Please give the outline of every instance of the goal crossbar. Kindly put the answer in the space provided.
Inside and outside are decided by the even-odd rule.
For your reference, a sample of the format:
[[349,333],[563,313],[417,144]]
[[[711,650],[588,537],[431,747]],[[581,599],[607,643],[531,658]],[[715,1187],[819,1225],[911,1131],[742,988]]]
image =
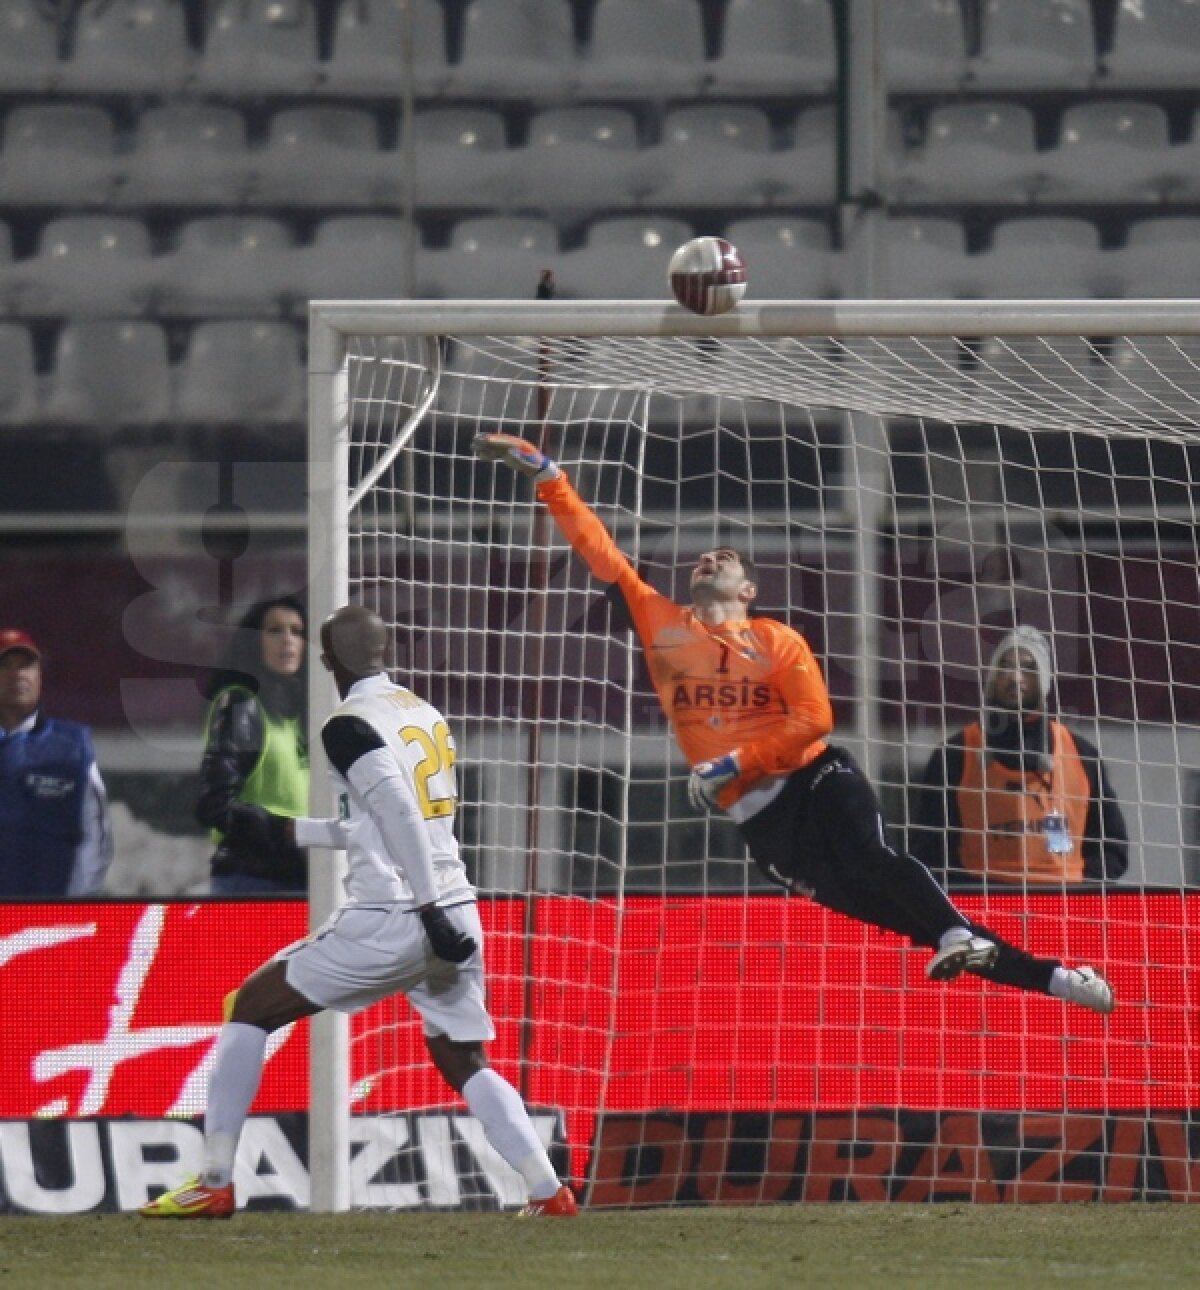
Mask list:
[[635,336],[901,337],[906,336],[1139,335],[1200,334],[1200,299],[1112,300],[848,300],[746,303],[719,317],[698,316],[671,302],[583,301],[321,301],[312,303],[310,316],[315,327],[334,333],[366,335]]

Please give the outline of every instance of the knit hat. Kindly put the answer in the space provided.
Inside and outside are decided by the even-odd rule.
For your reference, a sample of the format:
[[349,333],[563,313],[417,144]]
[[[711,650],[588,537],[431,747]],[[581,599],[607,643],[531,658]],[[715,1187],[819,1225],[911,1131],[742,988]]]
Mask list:
[[1047,703],[1054,683],[1054,668],[1052,651],[1049,639],[1038,629],[1030,625],[1022,625],[1009,632],[1000,639],[992,654],[988,669],[987,690],[990,694],[993,679],[1000,657],[1015,649],[1024,650],[1033,658],[1038,676],[1041,702]]

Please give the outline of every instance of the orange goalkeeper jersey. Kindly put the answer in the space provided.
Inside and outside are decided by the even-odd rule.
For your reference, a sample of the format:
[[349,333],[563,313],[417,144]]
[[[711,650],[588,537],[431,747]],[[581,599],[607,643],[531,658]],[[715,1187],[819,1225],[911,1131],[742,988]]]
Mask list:
[[675,603],[643,581],[602,524],[564,476],[538,484],[537,496],[547,505],[561,531],[599,580],[617,585],[626,602],[645,653],[652,681],[686,759],[693,765],[738,750],[743,773],[718,796],[721,807],[728,808],[764,777],[785,775],[810,763],[827,748],[822,738],[833,730],[832,710],[825,681],[808,644],[799,633],[779,621],[757,617],[711,627],[698,620],[693,610]]

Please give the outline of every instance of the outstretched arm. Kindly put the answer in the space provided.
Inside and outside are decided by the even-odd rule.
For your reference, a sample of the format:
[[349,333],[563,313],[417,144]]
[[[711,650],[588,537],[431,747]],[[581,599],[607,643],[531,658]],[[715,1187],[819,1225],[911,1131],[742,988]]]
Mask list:
[[584,559],[594,576],[606,583],[617,585],[632,610],[638,599],[647,594],[656,595],[642,579],[599,519],[578,494],[560,468],[528,441],[502,433],[478,435],[471,446],[480,458],[509,466],[536,481],[538,499],[546,504],[559,529],[575,551]]
[[346,822],[336,817],[299,817],[292,820],[293,838],[300,847],[336,850],[344,850],[348,842],[348,830]]

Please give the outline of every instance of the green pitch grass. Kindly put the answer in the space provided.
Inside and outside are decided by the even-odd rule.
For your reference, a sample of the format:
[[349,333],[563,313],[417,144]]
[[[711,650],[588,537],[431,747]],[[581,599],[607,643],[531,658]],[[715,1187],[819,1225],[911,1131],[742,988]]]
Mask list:
[[272,1290],[277,1287],[467,1290],[564,1287],[568,1290],[776,1290],[780,1287],[921,1287],[1021,1288],[1030,1286],[1181,1287],[1199,1284],[1200,1206],[1127,1204],[1015,1206],[825,1204],[812,1206],[584,1214],[578,1221],[519,1222],[507,1215],[354,1214],[339,1215],[245,1214],[226,1222],[148,1222],[126,1214],[59,1218],[0,1218],[0,1284],[19,1290],[72,1287],[120,1290],[130,1287]]

